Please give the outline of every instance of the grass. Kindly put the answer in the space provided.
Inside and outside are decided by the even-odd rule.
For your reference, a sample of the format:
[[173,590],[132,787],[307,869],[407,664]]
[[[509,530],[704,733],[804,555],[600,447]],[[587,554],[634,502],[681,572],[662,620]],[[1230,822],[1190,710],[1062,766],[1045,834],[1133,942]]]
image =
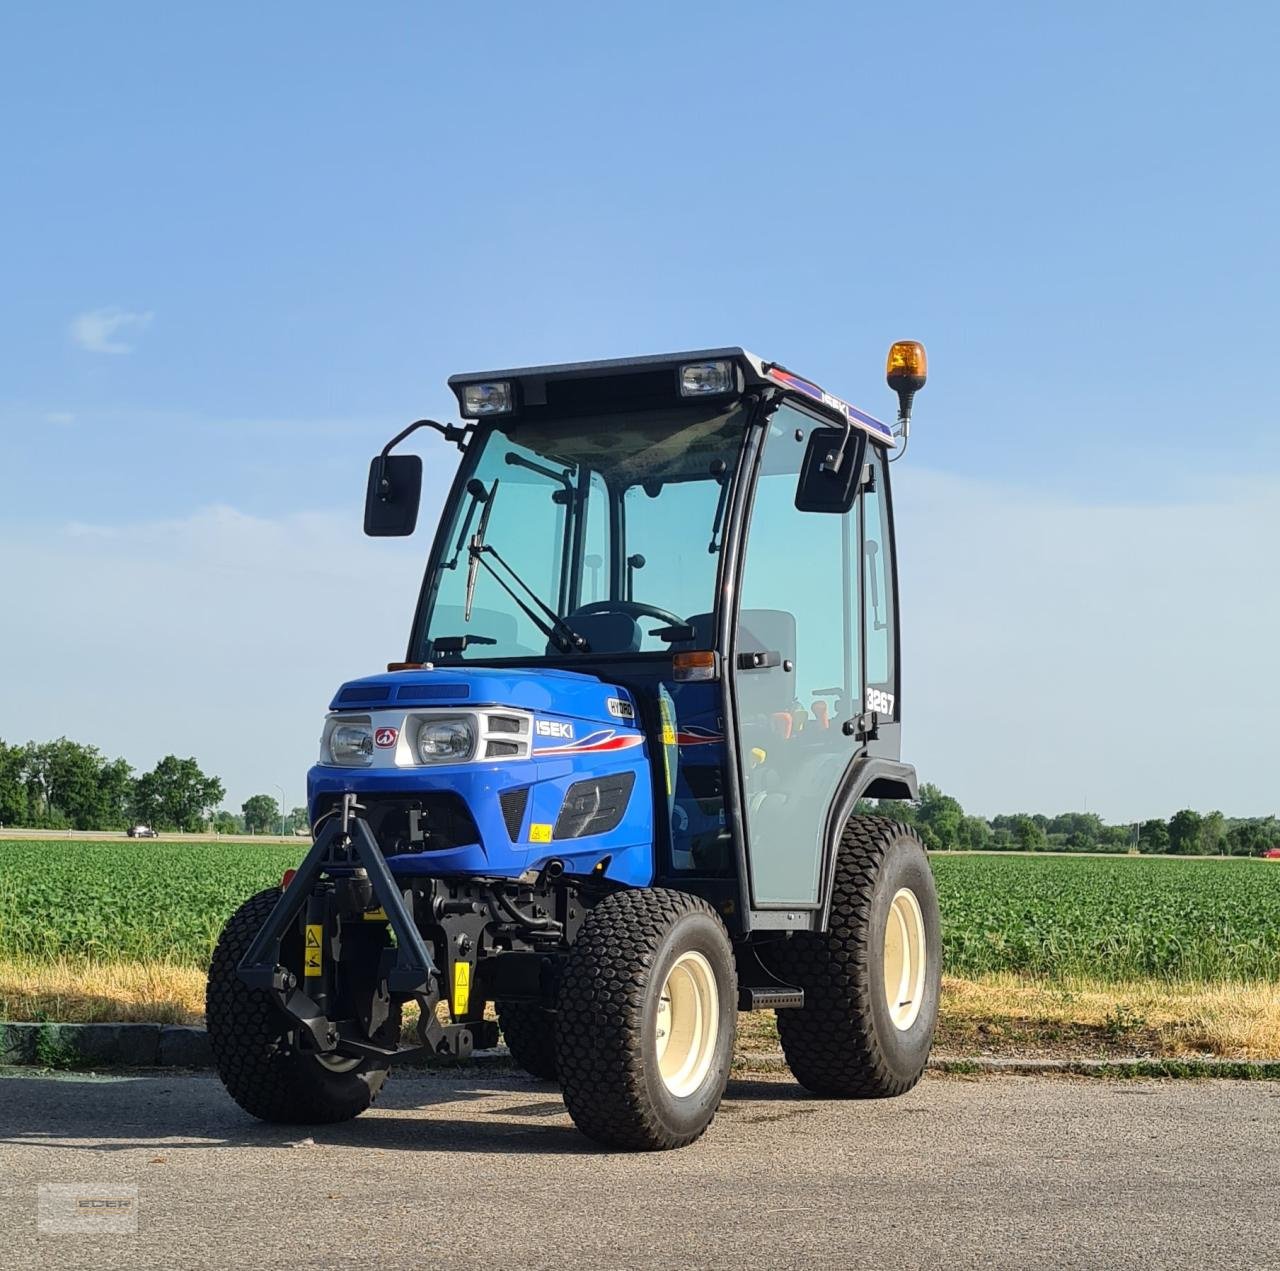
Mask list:
[[1119,983],[1156,979],[1171,982],[1280,981],[1280,869],[1268,861],[1144,857],[1116,858],[961,855],[933,857],[943,916],[944,964],[950,974],[971,978],[1002,972],[1057,979],[1081,978]]
[[[1154,981],[1110,985],[1087,981],[1032,982],[1006,973],[974,979],[945,977],[936,1050],[942,1054],[987,1054],[1005,1057],[1131,1055],[1184,1058],[1208,1055],[1239,1060],[1280,1058],[1280,983],[1164,984]],[[73,1022],[151,1022],[200,1024],[203,1014],[204,972],[198,967],[159,963],[0,959],[0,1018]],[[748,1052],[776,1051],[779,1042],[771,1013],[756,1013],[739,1017],[739,1049]]]
[[[1243,1061],[1280,1057],[1280,868],[1264,862],[1138,858],[934,857],[943,916],[945,986],[937,1050],[946,1054],[1152,1055],[1170,1060],[1206,1054]],[[204,968],[222,922],[243,898],[272,883],[301,856],[303,846],[241,843],[111,843],[0,841],[0,1018],[97,1021],[199,1022],[203,1007]],[[741,1019],[741,1046],[749,1051],[777,1049],[773,1017],[766,1014]]]

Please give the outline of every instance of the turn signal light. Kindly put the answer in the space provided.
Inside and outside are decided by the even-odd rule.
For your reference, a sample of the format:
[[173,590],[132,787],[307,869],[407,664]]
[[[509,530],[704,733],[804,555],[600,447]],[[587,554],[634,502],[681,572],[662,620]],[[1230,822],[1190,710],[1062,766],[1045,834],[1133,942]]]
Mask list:
[[716,679],[716,655],[714,651],[691,651],[676,653],[673,658],[674,680],[679,681],[712,680]]

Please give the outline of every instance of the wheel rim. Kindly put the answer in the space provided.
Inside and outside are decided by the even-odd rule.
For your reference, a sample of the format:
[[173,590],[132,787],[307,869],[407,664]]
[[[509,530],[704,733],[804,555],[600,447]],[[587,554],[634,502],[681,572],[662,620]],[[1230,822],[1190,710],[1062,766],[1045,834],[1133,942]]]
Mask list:
[[890,904],[885,933],[883,962],[885,998],[891,1020],[898,1030],[905,1031],[915,1023],[923,1003],[927,949],[923,915],[917,896],[908,888],[900,888]]
[[316,1062],[324,1068],[333,1073],[347,1073],[360,1066],[362,1060],[358,1057],[325,1054],[315,1056]]
[[719,1028],[719,1002],[714,973],[709,962],[701,953],[689,951],[679,957],[669,971],[660,993],[655,1031],[658,1067],[663,1083],[672,1095],[682,1097],[693,1093],[703,1083],[713,1063]]

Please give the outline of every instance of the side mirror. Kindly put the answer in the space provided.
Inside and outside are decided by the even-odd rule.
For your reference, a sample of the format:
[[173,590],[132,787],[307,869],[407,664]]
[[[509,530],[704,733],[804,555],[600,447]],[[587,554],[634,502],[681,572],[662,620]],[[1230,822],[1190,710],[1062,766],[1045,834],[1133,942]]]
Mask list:
[[837,428],[817,428],[810,434],[800,473],[795,499],[796,509],[808,512],[847,513],[853,505],[859,486],[866,454],[867,436],[859,429],[844,430]]
[[364,533],[375,537],[408,536],[414,532],[419,508],[423,469],[421,457],[416,455],[383,455],[373,458],[370,467],[364,518]]

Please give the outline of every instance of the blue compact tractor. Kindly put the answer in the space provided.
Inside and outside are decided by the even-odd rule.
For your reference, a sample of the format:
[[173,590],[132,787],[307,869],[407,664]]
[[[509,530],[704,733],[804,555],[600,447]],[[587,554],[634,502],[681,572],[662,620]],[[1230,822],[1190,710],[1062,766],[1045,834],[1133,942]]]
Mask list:
[[242,1108],[270,1122],[340,1122],[368,1108],[394,1065],[435,1056],[461,1058],[504,1037],[516,1065],[560,1085],[574,1123],[606,1146],[653,1150],[687,1145],[706,1130],[727,1087],[739,1010],[774,1009],[789,1069],[808,1090],[834,1097],[898,1096],[918,1082],[930,1050],[938,1007],[940,944],[937,898],[923,845],[905,824],[857,811],[861,799],[914,799],[915,771],[900,761],[900,638],[889,461],[907,441],[912,396],[926,381],[923,346],[907,341],[892,348],[887,375],[900,405],[892,428],[782,367],[737,348],[453,376],[462,424],[420,420],[391,441],[370,466],[364,530],[375,537],[413,533],[422,486],[422,458],[391,451],[417,429],[430,428],[462,453],[431,549],[404,662],[342,685],[333,697],[307,787],[314,846],[282,885],[250,898],[227,923],[213,958],[206,1001],[209,1037],[222,1081]]

